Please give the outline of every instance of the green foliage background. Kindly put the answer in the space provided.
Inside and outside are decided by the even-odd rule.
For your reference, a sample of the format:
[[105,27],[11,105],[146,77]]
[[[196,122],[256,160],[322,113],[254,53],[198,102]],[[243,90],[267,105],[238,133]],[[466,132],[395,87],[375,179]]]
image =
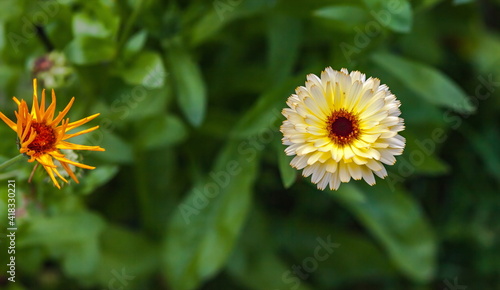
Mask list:
[[[73,120],[98,112],[102,114],[88,126],[101,125],[98,132],[72,140],[76,143],[103,146],[107,152],[83,152],[80,158],[98,169],[78,173],[82,182],[55,189],[41,169],[37,171],[31,184],[27,180],[33,165],[22,161],[0,173],[4,185],[1,196],[0,285],[2,289],[439,289],[495,289],[500,287],[500,225],[499,221],[500,143],[499,123],[500,1],[380,0],[329,1],[241,0],[189,1],[130,0],[126,1],[96,0],[12,0],[0,2],[0,110],[12,118],[14,109],[13,95],[31,102],[31,79],[36,76],[40,87],[47,87],[47,76],[32,73],[35,60],[53,51],[64,54],[63,73],[49,70],[48,75],[62,74],[57,81],[58,111],[75,95],[76,103],[68,116]],[[279,131],[285,100],[310,72],[318,74],[326,67],[355,69],[381,79],[401,101],[408,147],[395,165],[388,168],[390,176],[371,187],[361,182],[343,183],[338,191],[319,191],[289,165]],[[16,179],[17,198],[16,283],[7,282],[7,179]],[[0,163],[16,155],[15,133],[5,125],[0,125]],[[314,258],[320,239],[333,241],[337,247],[324,261]],[[292,270],[302,266],[302,278]]]

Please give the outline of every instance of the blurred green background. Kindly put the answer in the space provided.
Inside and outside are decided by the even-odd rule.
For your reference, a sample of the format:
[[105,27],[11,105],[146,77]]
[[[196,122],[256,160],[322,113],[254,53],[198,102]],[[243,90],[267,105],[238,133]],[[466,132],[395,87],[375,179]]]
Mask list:
[[[380,0],[327,1],[243,0],[188,1],[124,0],[6,0],[0,2],[0,110],[13,119],[13,95],[31,102],[33,76],[39,79],[39,88],[55,88],[60,111],[73,95],[77,99],[69,115],[72,121],[98,112],[102,115],[87,126],[101,125],[97,132],[72,139],[75,143],[103,146],[107,152],[77,152],[82,163],[97,166],[97,170],[78,172],[81,182],[55,189],[42,169],[37,171],[31,184],[27,181],[33,165],[23,161],[1,172],[0,225],[0,289],[12,289],[459,289],[500,289],[500,134],[498,130],[500,102],[500,1]],[[343,183],[338,191],[320,191],[288,165],[279,130],[286,99],[310,72],[318,74],[326,67],[354,69],[381,79],[401,101],[407,141],[405,152],[394,166],[388,167],[389,176],[372,187],[360,182]],[[17,196],[16,283],[7,281],[7,182],[15,178]],[[18,154],[15,133],[5,124],[0,124],[0,163]]]

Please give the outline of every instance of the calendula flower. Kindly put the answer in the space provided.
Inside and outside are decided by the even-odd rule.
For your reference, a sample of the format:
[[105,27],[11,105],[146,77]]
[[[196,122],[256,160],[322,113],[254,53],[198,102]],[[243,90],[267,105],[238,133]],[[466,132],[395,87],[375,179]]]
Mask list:
[[295,156],[291,162],[292,167],[302,170],[305,177],[312,175],[311,180],[322,191],[328,184],[331,190],[337,190],[341,182],[349,182],[351,178],[358,180],[362,178],[370,185],[376,184],[373,173],[382,178],[388,175],[383,164],[393,165],[396,161],[394,156],[401,155],[405,146],[405,138],[398,134],[404,128],[404,120],[400,117],[399,102],[386,85],[380,84],[380,79],[368,77],[358,71],[349,72],[345,69],[337,71],[329,67],[322,72],[321,77],[309,73],[304,87],[300,85],[287,101],[288,108],[283,109],[282,113],[286,118],[280,129],[284,136],[282,140],[284,145],[289,145],[285,150],[287,155]]
[[[52,92],[52,102],[46,109],[45,104],[45,90],[43,90],[40,104],[38,103],[37,86],[36,78],[33,81],[34,91],[32,108],[30,113],[27,103],[23,100],[19,101],[15,96],[13,99],[18,106],[18,111],[14,112],[17,119],[17,123],[12,121],[0,112],[0,118],[11,128],[17,133],[20,153],[24,154],[29,158],[28,162],[37,162],[43,166],[56,187],[61,188],[55,176],[67,183],[69,182],[58,172],[61,166],[75,182],[79,182],[70,166],[71,165],[86,169],[96,169],[94,167],[79,163],[68,158],[60,151],[61,149],[80,150],[103,151],[105,150],[98,146],[89,146],[74,144],[65,140],[93,131],[99,128],[99,125],[76,133],[69,134],[68,132],[96,118],[100,114],[95,114],[74,122],[70,122],[68,118],[64,119],[66,115],[69,111],[75,99],[74,96],[62,112],[55,116],[56,104],[56,97],[53,89]],[[55,165],[56,160],[59,166]]]

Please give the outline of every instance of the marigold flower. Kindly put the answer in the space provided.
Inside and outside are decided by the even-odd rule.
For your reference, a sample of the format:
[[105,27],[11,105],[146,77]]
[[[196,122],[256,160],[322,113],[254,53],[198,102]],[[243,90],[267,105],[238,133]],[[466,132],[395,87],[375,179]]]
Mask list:
[[13,99],[18,106],[18,111],[14,112],[17,119],[17,123],[12,121],[0,112],[0,118],[11,128],[17,133],[20,153],[24,154],[29,158],[28,162],[32,162],[36,161],[44,167],[56,187],[61,188],[55,176],[68,183],[58,170],[58,166],[54,164],[54,158],[75,182],[80,183],[70,167],[72,165],[86,169],[96,169],[94,167],[76,162],[67,158],[59,149],[103,151],[106,150],[98,146],[90,146],[74,144],[65,140],[70,138],[94,131],[99,128],[99,125],[76,133],[67,134],[68,132],[96,118],[100,114],[95,114],[77,121],[70,123],[69,118],[63,119],[69,111],[75,99],[74,96],[63,110],[54,118],[56,107],[56,98],[54,90],[52,90],[52,102],[46,109],[45,104],[45,90],[43,90],[40,104],[38,103],[37,86],[36,78],[33,82],[34,91],[32,108],[30,113],[27,104],[24,100],[19,101],[15,96]]
[[349,182],[351,178],[358,180],[362,178],[370,185],[375,185],[374,173],[382,179],[388,174],[382,163],[392,165],[397,161],[394,156],[401,155],[405,146],[405,138],[398,134],[404,128],[404,120],[399,117],[401,113],[399,109],[400,103],[386,85],[381,85],[379,79],[366,76],[358,71],[348,72],[346,68],[338,72],[329,67],[322,72],[321,77],[309,73],[305,85],[297,88],[287,101],[288,108],[283,109],[282,113],[286,118],[280,129],[284,136],[282,140],[284,145],[289,145],[285,150],[286,155],[295,156],[291,162],[292,167],[302,170],[305,177],[312,175],[311,180],[322,191],[328,184],[331,190],[337,190],[341,182]]

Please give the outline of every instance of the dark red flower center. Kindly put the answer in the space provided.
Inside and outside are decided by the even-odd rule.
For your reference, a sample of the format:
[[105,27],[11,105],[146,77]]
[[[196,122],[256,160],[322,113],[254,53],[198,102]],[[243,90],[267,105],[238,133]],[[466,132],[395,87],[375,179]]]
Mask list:
[[344,146],[350,143],[359,137],[359,122],[357,116],[342,109],[332,113],[332,115],[328,117],[327,124],[327,128],[329,135],[333,142],[340,146]]
[[[30,127],[33,128],[37,134],[34,140],[28,145],[28,149],[32,150],[38,153],[40,153],[53,150],[56,140],[56,136],[53,128],[45,124],[33,122]],[[26,141],[29,137],[28,135],[24,141]]]
[[344,117],[338,117],[331,125],[331,133],[341,137],[346,137],[350,135],[353,131],[353,122],[348,119]]

